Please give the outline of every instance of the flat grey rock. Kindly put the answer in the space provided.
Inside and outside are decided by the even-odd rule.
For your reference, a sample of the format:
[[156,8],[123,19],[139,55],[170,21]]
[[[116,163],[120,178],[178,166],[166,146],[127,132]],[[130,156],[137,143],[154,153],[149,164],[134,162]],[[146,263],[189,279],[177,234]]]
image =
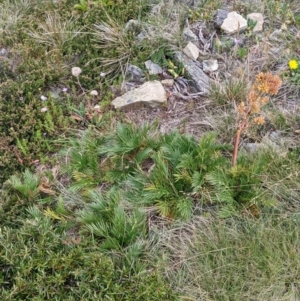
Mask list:
[[175,52],[175,61],[182,64],[186,71],[186,73],[191,81],[190,85],[191,84],[197,92],[203,92],[203,94],[209,94],[209,90],[211,81],[210,79],[203,71],[192,59],[188,58],[185,54],[180,51],[176,51],[178,52]]
[[142,70],[138,67],[134,65],[129,65],[126,72],[126,79],[130,80],[128,81],[143,82],[144,80],[144,74]]

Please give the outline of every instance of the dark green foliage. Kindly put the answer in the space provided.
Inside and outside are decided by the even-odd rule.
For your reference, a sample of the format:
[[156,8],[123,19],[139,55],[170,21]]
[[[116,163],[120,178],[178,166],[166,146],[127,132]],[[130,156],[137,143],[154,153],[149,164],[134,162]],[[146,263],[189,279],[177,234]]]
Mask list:
[[171,134],[162,136],[160,140],[160,149],[152,155],[153,165],[148,174],[142,173],[138,173],[128,181],[129,187],[136,191],[137,195],[132,201],[142,204],[150,205],[154,204],[162,215],[172,218],[180,218],[187,219],[191,216],[193,207],[193,201],[198,200],[198,192],[205,183],[205,175],[216,168],[218,166],[222,166],[226,161],[220,152],[225,146],[218,145],[215,140],[215,135],[209,134],[201,138],[198,144],[192,136],[183,136],[176,132]]
[[267,164],[262,155],[258,154],[251,158],[248,153],[247,155],[241,155],[236,166],[229,168],[222,168],[221,166],[213,170],[208,174],[206,175],[206,179],[213,187],[211,194],[212,199],[223,204],[219,214],[223,217],[227,217],[238,212],[239,210],[243,209],[250,210],[249,214],[257,215],[259,210],[260,210],[265,206],[271,205],[274,201],[263,187],[263,177]]
[[140,127],[137,127],[131,124],[117,124],[116,131],[108,135],[105,139],[105,143],[98,148],[98,153],[101,155],[105,155],[110,160],[112,168],[106,174],[106,179],[113,182],[119,181],[125,179],[127,175],[132,174],[136,169],[140,169],[145,161],[150,158],[151,153],[159,146],[159,142],[157,140],[157,132],[154,126],[144,125]]
[[85,233],[91,233],[98,238],[100,243],[99,248],[101,250],[112,254],[115,263],[131,269],[139,268],[140,262],[139,260],[145,252],[146,243],[143,239],[146,238],[146,217],[144,213],[136,209],[125,208],[123,203],[121,190],[112,189],[104,195],[96,190],[90,190],[87,196],[87,200],[92,202],[85,206],[83,210],[78,213],[78,220],[81,224]]
[[[69,124],[66,114],[60,104],[51,99],[44,103],[39,99],[30,96],[26,97],[18,97],[12,89],[10,96],[4,89],[0,91],[0,109],[2,112],[0,119],[0,136],[1,140],[0,153],[0,164],[1,168],[0,181],[0,187],[13,171],[22,169],[22,166],[29,166],[33,160],[42,159],[42,155],[55,150],[55,146],[49,141],[67,128]],[[47,113],[40,112],[43,106],[47,107]]]
[[[21,60],[14,66],[9,69],[13,76],[4,78],[0,85],[0,109],[1,113],[0,122],[0,137],[1,141],[0,154],[0,164],[2,171],[0,175],[0,187],[13,171],[22,170],[22,166],[28,167],[33,160],[39,159],[49,151],[55,151],[54,147],[50,145],[49,139],[55,137],[67,128],[69,124],[67,117],[66,107],[63,107],[61,102],[50,99],[44,103],[40,99],[43,93],[40,91],[47,89],[50,84],[56,82],[64,73],[56,64],[57,56],[53,54],[49,55],[45,54],[43,50],[38,49],[44,53],[39,56],[39,60],[36,60],[36,56],[35,49],[30,48],[26,50],[22,48],[18,51],[12,50],[10,61]],[[48,110],[46,114],[41,112],[41,107],[47,107]]]
[[5,225],[7,224],[15,226],[19,223],[19,219],[24,216],[26,209],[34,204],[40,196],[39,186],[40,184],[40,176],[32,173],[27,169],[21,176],[13,175],[4,183],[3,188],[0,192],[0,225]]
[[99,146],[103,144],[104,138],[100,131],[91,129],[87,129],[89,130],[79,132],[76,137],[72,137],[67,140],[67,147],[60,152],[61,156],[63,156],[67,164],[64,165],[64,171],[67,172],[68,176],[72,176],[74,180],[72,184],[70,190],[77,191],[95,187],[97,184],[101,183],[106,172],[107,168],[105,167],[106,163],[101,164],[102,158],[98,155],[97,150]]
[[2,301],[15,300],[55,300],[59,301],[70,300],[142,300],[146,301],[175,300],[175,296],[162,279],[154,271],[138,274],[131,274],[125,270],[121,271],[115,267],[112,260],[101,252],[97,244],[88,237],[80,236],[76,231],[71,234],[67,232],[62,233],[55,228],[50,219],[46,217],[37,208],[33,207],[28,210],[29,218],[23,221],[23,225],[17,232],[9,228],[2,228],[0,235],[0,293]]
[[[277,198],[266,187],[268,166],[272,166],[271,150],[254,154],[245,153],[239,156],[237,167],[231,167],[230,158],[226,158],[226,151],[231,147],[217,143],[215,134],[211,133],[204,135],[198,142],[191,136],[182,135],[177,132],[159,135],[155,128],[147,126],[139,127],[128,124],[118,124],[115,130],[105,137],[98,131],[92,130],[83,132],[79,140],[73,139],[65,151],[68,173],[74,177],[69,191],[80,192],[85,199],[89,194],[89,190],[99,187],[113,187],[123,195],[125,201],[135,206],[149,207],[154,206],[161,216],[188,220],[191,216],[196,204],[206,205],[213,204],[219,204],[221,209],[220,216],[226,217],[244,210],[250,210],[250,214],[258,215],[263,208],[273,204]],[[283,160],[278,160],[278,166],[285,164]],[[289,159],[286,164],[292,164]]]

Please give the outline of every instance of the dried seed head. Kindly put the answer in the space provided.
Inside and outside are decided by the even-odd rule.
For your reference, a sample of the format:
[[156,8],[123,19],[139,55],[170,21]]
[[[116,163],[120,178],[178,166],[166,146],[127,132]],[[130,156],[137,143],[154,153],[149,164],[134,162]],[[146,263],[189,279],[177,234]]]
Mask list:
[[97,94],[99,93],[95,90],[92,90],[90,93],[90,95],[95,96],[99,95]]
[[254,85],[253,84],[253,89],[259,92],[268,94],[273,95],[277,94],[282,82],[279,76],[275,75],[273,75],[270,73],[264,73],[260,72],[256,77]]
[[257,116],[259,117],[255,117],[253,120],[254,123],[258,125],[261,125],[265,123],[265,118],[262,116]]
[[246,103],[242,102],[237,106],[237,109],[240,114],[244,114],[245,112],[245,104]]
[[251,113],[259,113],[260,111],[260,106],[258,102],[253,102],[251,105]]
[[80,67],[73,67],[72,70],[72,75],[76,77],[77,77],[81,74],[82,70]]

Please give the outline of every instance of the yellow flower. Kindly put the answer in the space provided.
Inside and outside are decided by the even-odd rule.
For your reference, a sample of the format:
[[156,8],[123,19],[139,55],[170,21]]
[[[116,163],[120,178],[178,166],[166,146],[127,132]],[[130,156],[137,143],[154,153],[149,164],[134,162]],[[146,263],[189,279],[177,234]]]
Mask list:
[[298,62],[295,60],[290,60],[289,63],[289,68],[292,70],[294,70],[298,68]]

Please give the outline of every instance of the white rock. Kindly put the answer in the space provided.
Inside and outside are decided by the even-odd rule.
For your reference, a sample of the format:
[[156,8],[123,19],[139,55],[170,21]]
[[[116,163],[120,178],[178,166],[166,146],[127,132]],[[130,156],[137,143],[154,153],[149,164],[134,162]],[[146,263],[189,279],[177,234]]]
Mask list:
[[115,108],[120,108],[128,106],[134,104],[139,103],[143,103],[147,104],[151,107],[156,107],[166,102],[167,98],[166,92],[162,84],[158,81],[150,81],[137,88],[129,91],[123,95],[113,100],[112,103]]
[[223,22],[221,26],[221,29],[225,31],[226,33],[231,34],[238,32],[240,32],[246,29],[247,29],[247,20],[241,16],[241,15],[236,12],[230,12],[227,17]]
[[253,32],[259,32],[263,30],[263,26],[264,20],[263,15],[260,13],[250,13],[252,14],[248,14],[247,17],[248,20],[252,20],[256,22],[257,22],[254,28],[253,27]]
[[199,56],[199,49],[191,42],[190,41],[184,49],[183,48],[183,53],[187,55],[187,56],[193,60],[197,60],[197,59]]
[[206,72],[212,72],[218,70],[218,61],[216,60],[204,60],[203,63],[203,71]]
[[174,79],[163,79],[165,80],[161,80],[162,85],[168,87],[172,87],[174,84]]

